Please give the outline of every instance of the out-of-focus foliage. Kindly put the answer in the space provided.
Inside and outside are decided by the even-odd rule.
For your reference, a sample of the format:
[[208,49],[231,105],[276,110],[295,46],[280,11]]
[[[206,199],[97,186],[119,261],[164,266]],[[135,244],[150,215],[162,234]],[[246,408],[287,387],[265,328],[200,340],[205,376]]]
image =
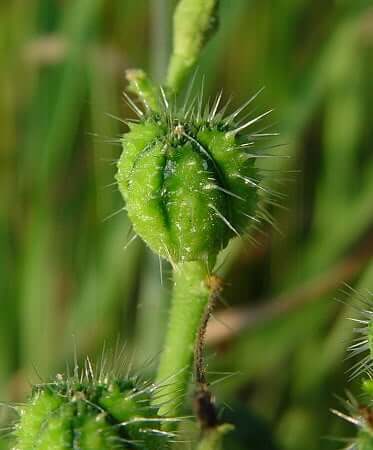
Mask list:
[[[211,381],[224,377],[213,372],[233,372],[232,376],[211,386],[219,401],[233,407],[222,414],[237,425],[226,448],[265,450],[312,450],[340,448],[341,443],[324,438],[353,435],[354,431],[329,413],[330,407],[339,407],[334,395],[342,393],[346,382],[345,348],[351,338],[353,325],[345,319],[352,311],[353,291],[339,292],[344,281],[361,290],[373,288],[372,261],[373,189],[372,113],[373,95],[373,5],[371,1],[326,0],[221,0],[220,30],[204,52],[199,71],[205,75],[207,93],[213,95],[223,87],[226,97],[233,96],[232,105],[238,105],[263,86],[267,87],[256,103],[259,112],[268,106],[277,108],[269,123],[282,134],[272,142],[263,140],[263,153],[291,156],[263,162],[274,189],[285,195],[278,201],[288,209],[272,208],[281,234],[268,226],[265,235],[257,234],[259,246],[237,241],[232,247],[230,257],[222,267],[227,279],[225,298],[231,307],[219,306],[219,312],[230,326],[228,330],[211,321],[209,368]],[[22,401],[30,381],[62,371],[77,349],[78,356],[100,353],[104,340],[109,347],[120,336],[139,364],[158,355],[165,325],[170,285],[168,268],[164,265],[161,285],[158,259],[152,256],[138,240],[123,250],[132,233],[114,182],[115,163],[121,151],[116,140],[127,127],[118,119],[132,116],[122,99],[125,68],[144,67],[158,79],[163,76],[170,39],[171,10],[176,2],[161,0],[16,0],[0,3],[0,399],[6,401]],[[239,329],[229,312],[243,319]],[[151,363],[141,370],[153,371]],[[337,295],[346,305],[333,300]],[[228,335],[223,341],[221,329]]]

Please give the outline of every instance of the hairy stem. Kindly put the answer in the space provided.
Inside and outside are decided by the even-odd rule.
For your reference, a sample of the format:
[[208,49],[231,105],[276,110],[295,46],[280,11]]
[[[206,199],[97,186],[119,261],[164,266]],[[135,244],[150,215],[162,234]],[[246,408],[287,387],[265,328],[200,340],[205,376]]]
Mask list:
[[162,386],[160,399],[155,401],[162,404],[159,413],[169,416],[174,416],[178,413],[187,389],[192,364],[196,338],[209,297],[209,290],[206,284],[206,279],[208,275],[208,270],[206,264],[201,262],[186,262],[178,264],[174,271],[174,289],[167,333],[157,376],[157,383]]
[[179,91],[183,83],[194,66],[204,45],[216,29],[218,0],[180,0],[174,15],[174,20],[173,49],[167,75],[167,86],[175,92]]

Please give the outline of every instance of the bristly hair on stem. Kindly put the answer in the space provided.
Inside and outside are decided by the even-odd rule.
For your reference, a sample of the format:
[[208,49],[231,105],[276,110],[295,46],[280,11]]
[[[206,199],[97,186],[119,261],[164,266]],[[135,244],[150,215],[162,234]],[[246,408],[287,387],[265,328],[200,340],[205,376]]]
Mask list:
[[217,413],[212,394],[209,389],[209,384],[207,380],[204,358],[205,337],[207,326],[213,310],[217,302],[220,298],[223,288],[223,282],[221,278],[215,275],[212,275],[207,278],[206,283],[209,289],[209,299],[202,318],[195,345],[194,360],[194,381],[196,386],[194,396],[194,406],[195,414],[202,432],[217,427],[219,423]]

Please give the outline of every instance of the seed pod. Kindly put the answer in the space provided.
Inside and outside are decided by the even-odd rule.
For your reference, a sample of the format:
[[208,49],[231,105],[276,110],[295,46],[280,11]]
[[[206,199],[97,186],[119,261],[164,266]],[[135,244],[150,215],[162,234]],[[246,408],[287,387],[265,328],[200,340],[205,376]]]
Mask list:
[[365,380],[362,387],[365,395],[361,397],[361,401],[359,401],[348,392],[348,399],[343,401],[345,412],[341,412],[336,410],[332,410],[333,413],[350,423],[354,424],[357,428],[357,433],[355,438],[351,440],[351,445],[348,449],[361,450],[373,450],[373,418],[372,399],[371,395],[372,391],[372,380]]
[[113,450],[137,448],[144,450],[159,450],[168,448],[168,443],[171,439],[171,434],[160,430],[162,418],[157,416],[155,408],[150,405],[151,395],[154,391],[154,387],[140,382],[136,378],[116,379],[109,381],[107,377],[101,380],[89,376],[84,379],[75,376],[72,380],[64,380],[61,376],[53,382],[34,387],[31,398],[24,406],[20,407],[20,419],[15,428],[16,445],[13,450],[69,450],[73,449],[92,450]]
[[245,122],[235,122],[236,118],[252,99],[228,117],[224,117],[222,112],[218,112],[221,95],[217,97],[212,107],[203,109],[201,98],[197,107],[186,105],[179,111],[171,105],[162,90],[162,99],[157,112],[148,109],[145,114],[134,105],[140,119],[139,123],[130,123],[130,130],[122,139],[123,152],[118,164],[117,181],[121,192],[126,202],[126,207],[136,233],[157,253],[172,262],[178,262],[203,260],[211,263],[233,236],[243,234],[255,218],[258,202],[258,171],[255,167],[256,154],[250,151],[255,135],[243,135],[242,132],[268,114],[270,111]]
[[373,445],[372,430],[369,432],[361,431],[359,433],[355,443],[354,442],[355,447],[351,447],[351,449],[362,450],[373,450]]
[[353,329],[357,336],[349,347],[350,357],[359,357],[360,360],[354,363],[348,371],[351,379],[363,375],[364,377],[361,381],[362,396],[361,394],[357,400],[351,393],[347,392],[348,399],[343,401],[344,411],[332,410],[336,415],[353,424],[357,427],[357,433],[355,438],[351,440],[351,445],[347,448],[357,450],[373,450],[373,381],[372,377],[373,361],[373,313],[372,309],[373,303],[373,298],[369,292],[366,298],[362,293],[357,293],[356,297],[357,303],[353,306],[361,312],[360,317],[354,317],[350,318],[357,326]]
[[[373,368],[373,296],[369,294],[366,298],[360,293],[359,301],[357,308],[360,312],[360,317],[356,317],[349,319],[360,325],[354,329],[356,337],[353,343],[348,348],[350,353],[349,357],[359,357],[358,361],[348,370],[349,375],[351,379],[368,373],[370,378]],[[371,394],[373,394],[373,388]]]

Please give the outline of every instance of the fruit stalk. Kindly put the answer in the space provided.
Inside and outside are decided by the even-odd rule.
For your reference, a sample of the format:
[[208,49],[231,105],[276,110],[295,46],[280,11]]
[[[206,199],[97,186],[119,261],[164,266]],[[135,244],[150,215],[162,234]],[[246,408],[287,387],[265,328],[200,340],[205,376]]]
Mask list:
[[174,269],[174,289],[167,333],[158,371],[157,382],[161,387],[161,399],[162,405],[159,411],[161,415],[170,416],[176,416],[179,412],[183,396],[187,389],[187,385],[190,377],[190,368],[192,364],[195,343],[201,320],[209,298],[209,290],[206,284],[208,273],[206,263],[197,261],[180,263]]

